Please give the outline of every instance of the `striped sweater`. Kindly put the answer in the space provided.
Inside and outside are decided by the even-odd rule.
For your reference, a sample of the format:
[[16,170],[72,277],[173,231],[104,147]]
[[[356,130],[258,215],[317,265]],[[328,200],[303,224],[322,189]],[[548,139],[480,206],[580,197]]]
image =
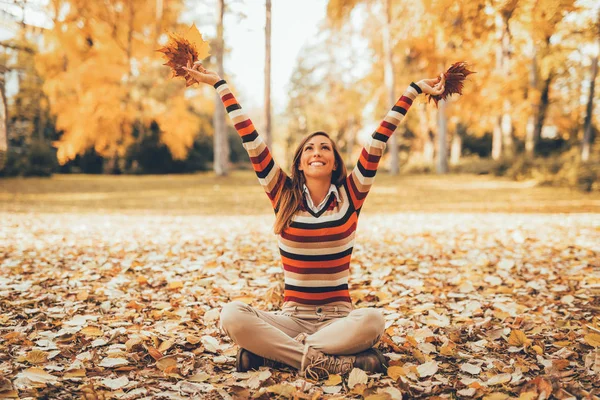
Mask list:
[[[359,214],[372,184],[387,141],[400,123],[416,98],[423,91],[413,82],[389,112],[363,148],[356,166],[344,182],[338,189],[340,201],[334,196],[330,196],[328,205],[315,214],[309,207],[302,207],[294,216],[290,226],[277,236],[284,270],[285,287],[284,294],[284,307],[299,305],[329,305],[352,306],[348,287],[349,269]],[[214,85],[248,153],[259,180],[275,209],[282,189],[286,180],[290,179],[286,174],[274,161],[265,143],[258,134],[252,122],[244,112],[225,82],[221,80]]]

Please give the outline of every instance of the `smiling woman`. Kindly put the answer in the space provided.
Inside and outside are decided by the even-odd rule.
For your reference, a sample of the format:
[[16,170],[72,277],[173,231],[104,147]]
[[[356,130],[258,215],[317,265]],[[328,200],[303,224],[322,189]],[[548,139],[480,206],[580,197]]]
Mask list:
[[279,362],[299,369],[302,376],[319,378],[330,374],[346,374],[356,367],[371,373],[384,372],[387,362],[380,352],[372,348],[383,334],[385,325],[382,312],[376,309],[354,309],[348,287],[350,267],[358,218],[366,197],[369,192],[387,141],[401,122],[417,96],[422,93],[437,95],[444,92],[444,78],[423,80],[410,84],[365,145],[355,168],[349,175],[335,144],[325,132],[315,132],[304,139],[295,151],[291,174],[287,176],[273,159],[270,152],[224,80],[198,63],[185,68],[191,79],[214,86],[233,122],[249,155],[258,178],[270,200],[276,215],[275,232],[278,238],[284,273],[284,303],[281,312],[266,312],[255,309],[244,303],[232,302],[224,307],[221,314],[221,326],[240,348],[237,359],[237,370],[244,371]]

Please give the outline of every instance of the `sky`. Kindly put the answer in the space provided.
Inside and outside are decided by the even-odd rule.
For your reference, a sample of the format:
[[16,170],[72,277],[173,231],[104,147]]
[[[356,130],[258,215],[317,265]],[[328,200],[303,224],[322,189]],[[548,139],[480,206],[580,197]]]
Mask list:
[[[230,51],[224,60],[225,78],[232,80],[239,92],[237,96],[245,108],[257,108],[262,107],[264,96],[265,36],[264,32],[266,17],[265,0],[246,0],[242,2],[233,2],[225,17],[224,29],[225,45]],[[327,0],[273,0],[271,18],[272,23],[271,34],[271,86],[273,110],[278,113],[284,110],[287,102],[287,87],[295,65],[297,57],[304,45],[317,35],[320,23],[325,20]],[[213,37],[215,30],[214,10],[198,6],[194,14],[190,13],[186,22],[196,22],[201,31]]]
[[[230,7],[226,14],[224,27],[226,45],[230,52],[225,58],[224,63],[226,78],[232,82],[238,90],[237,96],[244,107],[249,109],[262,107],[264,96],[265,29],[265,0],[228,0]],[[273,111],[278,114],[285,109],[287,100],[287,87],[295,65],[296,59],[304,44],[316,36],[320,24],[325,18],[327,0],[273,0],[272,5],[272,33],[271,86]],[[182,14],[182,22],[190,24],[194,21],[206,38],[215,34],[215,10],[212,1],[187,0],[187,11]],[[0,4],[0,40],[5,40],[11,37],[12,33],[9,26],[1,22],[7,18],[2,14],[2,9],[7,10],[16,15],[21,13],[17,8],[8,9]],[[40,5],[26,12],[26,22],[36,25],[47,24]],[[38,3],[46,4],[47,0],[38,0]]]

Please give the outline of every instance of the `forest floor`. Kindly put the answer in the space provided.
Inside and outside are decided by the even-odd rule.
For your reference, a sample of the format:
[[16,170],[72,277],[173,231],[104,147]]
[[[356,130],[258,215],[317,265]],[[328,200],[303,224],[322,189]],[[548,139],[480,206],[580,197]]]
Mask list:
[[600,383],[600,196],[483,176],[379,176],[361,214],[351,268],[350,289],[355,307],[378,307],[385,315],[387,331],[378,345],[391,363],[386,374],[367,375],[356,368],[349,376],[330,376],[327,381],[317,382],[301,378],[293,371],[267,369],[248,373],[234,373],[236,347],[218,328],[220,308],[229,301],[239,300],[268,311],[281,306],[282,275],[269,202],[251,172],[244,171],[221,180],[208,173],[182,176],[56,176],[50,179],[2,179],[0,187],[0,398],[97,399],[363,398],[368,399],[427,398],[542,399],[598,398]]

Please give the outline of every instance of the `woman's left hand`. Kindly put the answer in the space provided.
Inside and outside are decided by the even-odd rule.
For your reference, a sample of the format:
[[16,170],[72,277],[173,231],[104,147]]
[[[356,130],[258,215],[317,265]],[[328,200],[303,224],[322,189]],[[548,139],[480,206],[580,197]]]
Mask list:
[[445,78],[443,73],[439,75],[442,78],[424,79],[416,83],[421,89],[423,93],[431,95],[440,95],[444,92],[445,88]]

